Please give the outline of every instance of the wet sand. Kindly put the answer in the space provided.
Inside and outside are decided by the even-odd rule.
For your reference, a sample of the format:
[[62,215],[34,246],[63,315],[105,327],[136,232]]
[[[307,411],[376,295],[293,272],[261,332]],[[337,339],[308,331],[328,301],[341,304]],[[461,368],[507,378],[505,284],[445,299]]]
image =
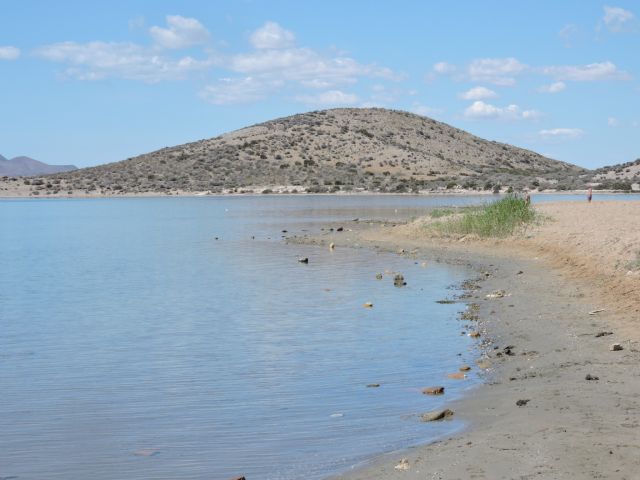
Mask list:
[[[517,479],[541,478],[594,479],[639,479],[640,461],[640,351],[639,278],[633,264],[640,228],[636,205],[617,201],[591,205],[568,203],[537,206],[548,221],[517,237],[503,240],[481,240],[470,238],[443,239],[426,233],[421,219],[405,225],[353,222],[344,225],[344,232],[321,232],[320,236],[290,239],[307,243],[399,251],[417,260],[470,263],[478,272],[478,278],[471,282],[472,291],[465,301],[479,304],[478,320],[461,320],[461,332],[478,331],[478,359],[468,375],[480,375],[486,382],[461,401],[446,405],[468,426],[462,434],[407,451],[386,454],[365,466],[358,465],[339,479]],[[495,291],[505,291],[503,298],[487,298]],[[623,350],[612,351],[612,344],[619,343]],[[403,469],[396,469],[403,458]]]

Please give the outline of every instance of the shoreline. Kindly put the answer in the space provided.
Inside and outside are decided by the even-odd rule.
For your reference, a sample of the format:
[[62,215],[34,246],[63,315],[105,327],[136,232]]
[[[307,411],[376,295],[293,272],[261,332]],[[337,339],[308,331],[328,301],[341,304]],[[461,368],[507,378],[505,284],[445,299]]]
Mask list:
[[[495,193],[488,191],[483,191],[456,189],[438,191],[398,192],[348,191],[317,193],[301,191],[296,193],[274,191],[270,193],[262,193],[257,191],[249,192],[193,192],[189,191],[165,192],[155,192],[100,194],[89,194],[77,192],[70,194],[63,193],[53,194],[33,195],[29,192],[0,192],[0,200],[23,199],[75,199],[98,198],[162,198],[183,197],[187,198],[208,197],[278,197],[319,196],[323,197],[330,196],[346,197],[355,196],[413,196],[417,197],[468,196],[481,196],[492,197],[504,195],[508,192]],[[586,195],[587,189],[582,190],[562,190],[530,191],[532,197],[557,195],[559,196]],[[593,192],[595,199],[600,195],[640,195],[640,191],[602,190],[597,190]]]
[[[383,454],[340,475],[328,477],[335,480],[449,478],[611,478],[634,479],[640,465],[640,423],[636,420],[640,407],[635,366],[640,360],[638,331],[634,322],[638,311],[620,303],[620,297],[607,298],[605,286],[593,277],[576,275],[574,260],[564,267],[545,252],[536,250],[539,244],[506,246],[504,241],[489,242],[428,240],[411,238],[400,224],[385,232],[380,225],[353,225],[343,233],[326,233],[318,237],[293,238],[289,241],[341,247],[370,248],[383,251],[405,250],[412,258],[489,265],[491,273],[469,301],[481,304],[477,326],[483,335],[477,340],[483,369],[474,364],[470,374],[483,376],[486,381],[462,399],[447,405],[466,426],[462,432],[441,440],[404,451]],[[493,299],[485,297],[495,290],[504,290],[506,297]],[[621,344],[623,351],[611,351],[613,343]],[[395,469],[404,458],[407,469]]]

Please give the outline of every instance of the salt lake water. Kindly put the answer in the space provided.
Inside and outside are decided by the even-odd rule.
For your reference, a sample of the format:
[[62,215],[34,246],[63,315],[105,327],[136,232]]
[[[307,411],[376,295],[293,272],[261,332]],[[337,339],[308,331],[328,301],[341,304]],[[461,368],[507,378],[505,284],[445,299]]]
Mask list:
[[[416,415],[462,395],[478,381],[474,374],[466,381],[447,380],[446,374],[473,360],[473,342],[461,334],[457,314],[465,305],[435,303],[457,293],[447,288],[470,276],[464,268],[431,262],[426,268],[403,256],[340,248],[330,253],[326,248],[285,244],[280,231],[317,233],[323,225],[353,218],[383,218],[417,215],[434,206],[480,203],[488,197],[332,196],[0,200],[0,477],[25,479],[223,479],[243,475],[250,479],[320,479],[384,452],[426,442],[462,428],[459,422],[421,423]],[[384,271],[402,271],[409,285],[395,289],[390,276],[376,281],[375,274]],[[447,398],[422,396],[420,388],[434,384],[446,386]],[[297,262],[299,256],[309,257],[309,265]],[[375,308],[363,309],[364,302],[373,302]]]

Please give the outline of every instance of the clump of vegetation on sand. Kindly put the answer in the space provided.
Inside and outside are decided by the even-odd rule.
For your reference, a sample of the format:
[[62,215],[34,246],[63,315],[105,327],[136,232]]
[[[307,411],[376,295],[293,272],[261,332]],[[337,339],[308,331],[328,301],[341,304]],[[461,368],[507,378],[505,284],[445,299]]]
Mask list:
[[485,205],[478,209],[471,209],[464,211],[459,215],[434,223],[433,227],[445,234],[453,234],[466,235],[473,234],[483,237],[503,237],[511,235],[521,230],[538,219],[535,210],[525,200],[514,195],[510,195],[502,199]]

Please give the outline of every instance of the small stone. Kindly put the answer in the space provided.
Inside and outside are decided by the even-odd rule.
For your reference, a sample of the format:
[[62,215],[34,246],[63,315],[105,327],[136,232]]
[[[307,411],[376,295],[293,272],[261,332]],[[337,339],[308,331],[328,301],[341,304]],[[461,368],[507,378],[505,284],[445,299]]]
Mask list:
[[472,338],[479,338],[481,336],[480,332],[474,331],[469,333],[468,336]]
[[398,254],[402,255],[406,253],[405,249],[399,249],[398,252]]
[[585,376],[585,380],[590,381],[596,381],[600,379],[598,378],[600,377],[596,376],[589,374],[588,374]]
[[438,410],[425,413],[421,415],[421,421],[426,422],[437,421],[445,419],[454,415],[454,411],[447,409]]
[[623,350],[623,346],[619,343],[615,343],[611,345],[610,350],[613,351],[621,351]]
[[383,274],[381,273],[377,273],[375,277],[378,280],[382,280],[383,276]]
[[520,407],[525,406],[526,406],[530,399],[519,399],[518,401],[517,399],[516,405]]
[[298,259],[298,262],[308,264],[309,262],[309,261],[308,257],[302,257]]
[[613,333],[614,332],[606,331],[602,331],[598,333],[594,336],[597,338],[605,336],[612,335]]
[[402,274],[396,274],[394,277],[394,286],[399,287],[405,286],[407,284]]
[[459,367],[459,369],[462,373],[463,372],[471,370],[471,367],[467,365],[462,365],[464,366]]
[[461,372],[457,372],[455,373],[451,373],[447,375],[448,378],[453,379],[465,379],[466,377],[467,376],[463,373]]
[[435,386],[431,387],[423,388],[422,393],[426,395],[440,395],[444,394],[445,388],[442,386]]
[[236,477],[231,480],[245,480],[247,479],[243,476],[239,477]]
[[406,458],[402,458],[398,464],[394,467],[397,470],[408,470],[410,469],[410,465],[408,459]]
[[373,308],[373,303],[369,302],[365,302],[367,303],[363,304],[363,307],[368,308]]
[[335,248],[335,243],[331,242],[329,245],[329,249],[332,250],[336,249]]
[[338,227],[336,230],[336,232],[341,232],[345,229],[342,227]]
[[369,388],[376,388],[380,387],[380,384],[378,383],[374,383],[370,384],[367,384],[366,387]]

